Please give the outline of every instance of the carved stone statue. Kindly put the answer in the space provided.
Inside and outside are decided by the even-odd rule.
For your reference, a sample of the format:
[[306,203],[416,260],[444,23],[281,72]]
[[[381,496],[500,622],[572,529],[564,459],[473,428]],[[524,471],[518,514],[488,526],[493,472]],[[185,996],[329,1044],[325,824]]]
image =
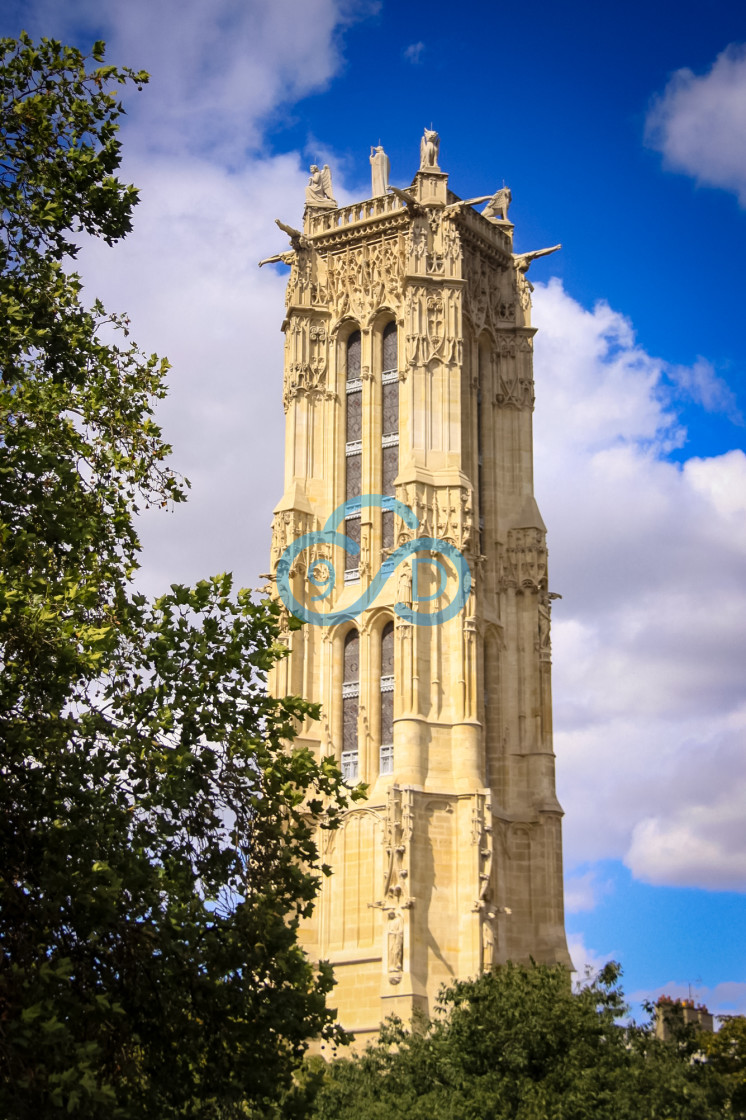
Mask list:
[[320,171],[317,165],[311,165],[309,182],[305,194],[305,202],[307,206],[314,208],[337,208],[337,203],[333,196],[331,171],[327,164]]
[[260,267],[266,264],[273,263],[283,263],[287,265],[291,265],[295,259],[295,251],[291,251],[273,255],[258,262]]
[[412,587],[411,572],[408,562],[402,564],[400,571],[397,588],[397,602],[409,607],[412,605]]
[[293,250],[297,251],[301,249],[308,248],[309,244],[301,231],[283,222],[279,219],[275,219],[275,223],[289,238]]
[[438,132],[425,128],[423,138],[421,139],[420,152],[421,159],[420,170],[426,170],[430,169],[439,170],[438,164],[439,144],[439,137]]
[[388,189],[388,180],[390,169],[390,161],[381,144],[375,147],[371,147],[370,159],[372,180],[372,197],[377,197],[386,194]]
[[389,910],[388,915],[389,923],[387,933],[387,965],[389,973],[400,973],[403,969],[403,950],[404,934],[403,921],[400,913],[395,910]]
[[512,199],[512,195],[509,188],[503,187],[492,196],[482,213],[485,217],[491,220],[508,220],[508,209]]
[[495,962],[495,941],[494,930],[490,919],[487,917],[483,920],[482,927],[482,970],[488,971],[492,968]]
[[523,274],[527,273],[534,260],[540,257],[554,253],[562,248],[561,243],[552,247],[520,254],[513,254],[514,267]]

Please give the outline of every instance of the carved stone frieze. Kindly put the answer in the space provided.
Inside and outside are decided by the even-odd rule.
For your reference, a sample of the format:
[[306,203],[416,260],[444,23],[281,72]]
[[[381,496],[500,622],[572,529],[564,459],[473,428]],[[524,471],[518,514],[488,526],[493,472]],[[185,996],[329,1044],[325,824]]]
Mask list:
[[531,354],[533,351],[533,340],[532,333],[520,333],[502,330],[496,334],[495,341],[495,347],[498,354],[506,356],[514,356],[520,353]]
[[[286,548],[299,537],[309,532],[314,528],[312,515],[292,509],[286,509],[275,513],[272,528],[272,544],[271,548],[272,570],[275,571],[279,560]],[[311,556],[306,552],[302,552],[296,560],[296,568],[291,569],[290,576],[294,575],[296,570],[305,570],[305,564],[310,562],[315,563],[327,557],[321,556]]]
[[451,277],[459,277],[461,273],[461,258],[462,250],[461,239],[457,225],[454,221],[444,220],[441,226],[442,252],[447,274]]
[[322,255],[312,249],[299,249],[292,260],[290,278],[287,286],[285,299],[287,307],[306,307],[323,306],[327,300],[327,272],[325,260]]
[[434,360],[447,365],[459,365],[462,359],[463,346],[460,334],[460,292],[451,288],[433,288],[424,284],[417,284],[409,288],[406,311],[406,347],[407,363],[410,367],[423,366]]
[[463,255],[463,275],[466,282],[464,294],[464,312],[470,320],[475,334],[479,334],[486,326],[496,332],[501,327],[515,322],[516,316],[517,291],[513,275],[498,266],[491,258],[474,250]]
[[369,241],[354,247],[349,246],[342,252],[330,253],[326,259],[326,276],[328,301],[336,321],[348,315],[364,325],[381,306],[398,307],[401,301],[402,285],[406,262],[406,250],[402,234],[395,237]]
[[291,401],[300,394],[316,394],[330,396],[325,387],[328,364],[328,332],[325,320],[314,320],[306,317],[292,316],[286,329],[286,356],[283,401],[286,412]]
[[501,362],[499,367],[495,397],[496,403],[502,407],[508,408],[533,410],[535,397],[533,378],[514,362],[509,363]]
[[430,237],[427,225],[424,221],[414,221],[406,239],[406,258],[407,270],[410,274],[419,275],[427,274],[427,260]]
[[[414,482],[399,487],[397,495],[417,516],[419,523],[417,535],[433,537],[448,541],[465,553],[470,553],[476,545],[472,490],[465,486],[452,486],[434,487],[426,483]],[[398,546],[411,539],[414,533],[401,522],[396,542]]]
[[511,587],[519,591],[528,591],[536,593],[546,590],[547,582],[547,551],[545,533],[537,528],[516,528],[509,530],[507,544],[500,548],[499,562],[500,584],[503,589]]

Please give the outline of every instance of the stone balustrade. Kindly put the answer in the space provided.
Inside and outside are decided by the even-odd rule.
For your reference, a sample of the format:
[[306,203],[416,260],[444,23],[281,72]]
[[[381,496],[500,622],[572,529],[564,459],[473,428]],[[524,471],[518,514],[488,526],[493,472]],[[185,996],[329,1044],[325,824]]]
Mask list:
[[400,199],[393,195],[383,195],[375,198],[333,210],[319,212],[310,216],[309,223],[309,232],[311,236],[325,233],[340,228],[384,216],[402,209],[403,205]]

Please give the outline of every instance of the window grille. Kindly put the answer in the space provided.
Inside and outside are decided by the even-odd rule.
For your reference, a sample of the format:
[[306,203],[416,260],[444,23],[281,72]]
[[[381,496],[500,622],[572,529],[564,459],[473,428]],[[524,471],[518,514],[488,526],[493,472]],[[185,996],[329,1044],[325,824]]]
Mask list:
[[359,703],[359,636],[356,630],[352,630],[345,636],[343,658],[343,677],[342,692],[343,726],[341,765],[343,775],[346,781],[356,781],[358,776],[358,725]]
[[379,774],[393,773],[393,727],[394,705],[394,625],[390,622],[384,627],[381,637],[380,715],[381,737],[379,755]]

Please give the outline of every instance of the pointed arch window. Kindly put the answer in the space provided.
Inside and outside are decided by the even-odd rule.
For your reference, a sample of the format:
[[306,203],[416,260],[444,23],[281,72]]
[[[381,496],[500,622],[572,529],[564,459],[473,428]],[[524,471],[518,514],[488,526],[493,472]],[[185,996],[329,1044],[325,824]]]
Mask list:
[[379,759],[379,774],[388,774],[393,772],[393,750],[394,682],[394,623],[389,621],[383,629],[381,637],[380,715],[381,737]]
[[350,630],[344,639],[342,700],[343,718],[343,739],[341,757],[341,770],[346,781],[357,781],[359,757],[358,748],[358,725],[360,689],[359,658],[360,645],[358,631]]
[[[384,327],[382,343],[382,494],[386,497],[395,497],[395,481],[399,467],[399,391],[398,368],[398,335],[396,323],[392,321]],[[392,549],[394,545],[394,512],[384,508],[382,516],[382,544],[384,549]]]
[[[362,390],[361,367],[361,333],[358,329],[349,336],[346,347],[346,398],[345,497],[347,501],[360,497],[362,490]],[[359,544],[361,523],[360,511],[352,511],[346,518],[345,531],[348,536]],[[345,571],[345,582],[353,582],[359,579],[359,569],[354,557],[348,555],[346,561],[349,566]]]

